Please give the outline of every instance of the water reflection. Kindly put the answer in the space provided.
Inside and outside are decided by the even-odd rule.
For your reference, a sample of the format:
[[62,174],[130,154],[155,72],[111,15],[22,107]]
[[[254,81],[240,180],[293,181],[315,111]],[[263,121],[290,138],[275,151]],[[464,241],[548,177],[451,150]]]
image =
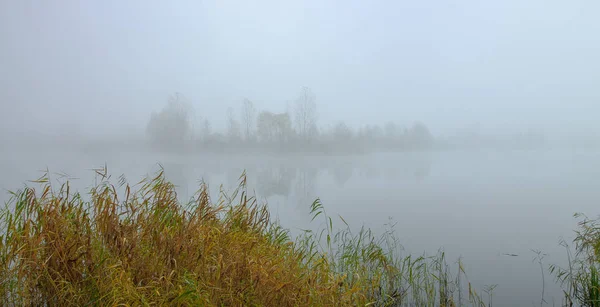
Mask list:
[[227,188],[229,189],[233,189],[237,187],[240,183],[241,176],[246,170],[246,173],[250,173],[250,174],[254,173],[254,169],[252,168],[246,168],[246,169],[239,167],[230,167],[226,172],[226,180]]
[[279,196],[288,197],[291,192],[292,182],[297,175],[296,172],[298,169],[281,164],[274,167],[270,167],[257,170],[256,187],[257,191],[261,196],[266,197]]
[[311,203],[317,198],[315,188],[319,171],[318,167],[314,167],[306,166],[298,169],[295,187],[294,192],[294,196],[295,204],[297,208],[304,208]]
[[334,161],[301,161],[297,163],[290,163],[290,161],[274,161],[259,163],[244,162],[244,167],[230,165],[224,171],[225,179],[229,188],[235,188],[239,183],[239,178],[245,169],[246,171],[250,188],[255,190],[258,196],[267,198],[276,197],[282,197],[288,200],[292,199],[294,204],[303,208],[317,197],[320,189],[329,190],[328,184],[332,184],[338,188],[346,188],[350,181],[354,179],[360,182],[370,182],[375,183],[379,181],[393,181],[420,182],[426,180],[430,174],[431,162],[427,159],[409,159],[390,162],[384,166],[372,161],[356,161],[348,160]]
[[161,165],[164,167],[164,174],[165,178],[173,184],[178,195],[186,199],[191,196],[191,192],[193,193],[194,191],[190,191],[189,187],[191,182],[193,179],[187,171],[189,168],[183,163],[168,162]]
[[378,166],[372,165],[368,165],[361,169],[360,172],[361,176],[366,178],[370,180],[378,179],[380,176],[380,169]]
[[430,164],[428,163],[429,164],[421,165],[415,169],[413,173],[414,177],[417,181],[422,181],[426,179],[429,176],[430,172]]
[[338,187],[344,187],[346,183],[350,180],[354,173],[354,166],[349,162],[342,162],[344,163],[337,164],[331,167],[329,171],[333,175],[335,182]]
[[[166,178],[174,184],[178,193],[183,200],[192,196],[198,190],[199,182],[203,180],[208,183],[212,194],[218,193],[221,183],[226,191],[231,191],[239,185],[241,175],[246,171],[248,187],[250,192],[255,192],[261,198],[281,197],[288,203],[297,207],[306,208],[320,193],[324,193],[333,189],[345,189],[357,183],[378,184],[387,182],[420,182],[425,180],[429,177],[431,169],[431,160],[424,158],[402,158],[392,159],[386,158],[386,163],[380,160],[368,159],[333,158],[299,159],[264,159],[249,157],[245,159],[209,158],[188,157],[184,159],[165,159],[161,162]],[[151,173],[158,170],[158,166],[147,161],[143,161],[139,163],[147,165],[147,172]]]

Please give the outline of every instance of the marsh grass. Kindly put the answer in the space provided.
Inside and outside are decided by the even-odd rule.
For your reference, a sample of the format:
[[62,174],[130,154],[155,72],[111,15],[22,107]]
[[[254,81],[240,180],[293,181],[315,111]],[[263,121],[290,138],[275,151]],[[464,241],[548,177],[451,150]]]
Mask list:
[[167,305],[172,306],[470,306],[485,306],[484,302],[468,281],[461,260],[457,262],[458,274],[452,277],[443,252],[433,257],[402,256],[391,224],[388,231],[378,237],[369,229],[362,228],[357,233],[340,217],[343,227],[338,229],[318,199],[309,209],[313,219],[322,221],[324,226],[292,238],[289,231],[272,221],[268,209],[247,193],[245,173],[240,178],[238,188],[231,193],[221,192],[217,201],[212,200],[204,182],[188,204],[178,201],[174,186],[166,180],[162,171],[134,185],[129,185],[122,176],[114,185],[105,168],[97,171],[99,181],[89,190],[89,200],[72,191],[68,181],[54,190],[47,174],[34,182],[39,188],[27,187],[13,193],[0,217],[0,301],[9,306]]
[[574,216],[581,219],[578,224],[579,228],[575,233],[576,235],[574,240],[576,253],[573,255],[569,246],[563,239],[560,244],[566,249],[568,260],[568,267],[564,268],[554,265],[550,265],[550,271],[563,286],[564,297],[563,302],[563,306],[585,306],[596,307],[600,306],[600,280],[599,276],[600,264],[600,219],[591,219],[579,213]]

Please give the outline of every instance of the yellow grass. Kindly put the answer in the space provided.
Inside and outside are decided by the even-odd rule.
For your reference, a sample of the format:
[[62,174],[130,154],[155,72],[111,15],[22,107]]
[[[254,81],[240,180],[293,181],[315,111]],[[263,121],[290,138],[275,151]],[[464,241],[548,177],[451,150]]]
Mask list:
[[[0,299],[5,305],[56,306],[304,306],[426,305],[453,306],[455,301],[447,286],[447,273],[441,265],[437,266],[446,286],[435,287],[440,279],[431,277],[434,271],[423,257],[398,259],[391,253],[387,253],[368,231],[353,235],[349,230],[334,234],[330,218],[327,233],[327,247],[321,248],[321,237],[310,233],[292,241],[287,231],[271,221],[267,208],[246,193],[245,175],[240,176],[240,187],[231,195],[222,194],[218,202],[211,201],[206,184],[202,184],[192,203],[184,205],[178,201],[173,185],[164,179],[163,172],[132,187],[121,179],[118,185],[111,184],[105,170],[98,172],[103,181],[91,189],[88,200],[70,190],[68,182],[54,192],[46,175],[37,181],[39,189],[28,187],[15,193],[0,217]],[[469,291],[469,302],[473,305],[481,305],[479,297]],[[316,201],[312,206],[314,217],[325,211]]]

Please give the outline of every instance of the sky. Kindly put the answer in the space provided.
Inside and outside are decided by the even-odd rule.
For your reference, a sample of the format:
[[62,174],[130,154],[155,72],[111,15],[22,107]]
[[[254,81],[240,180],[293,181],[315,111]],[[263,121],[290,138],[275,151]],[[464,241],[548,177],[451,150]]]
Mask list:
[[316,95],[320,127],[343,120],[354,127],[393,120],[406,126],[421,120],[437,135],[450,135],[473,126],[487,133],[511,133],[531,129],[553,135],[585,133],[599,135],[600,81],[600,2],[594,0],[412,1],[227,1],[65,1],[0,0],[0,127],[6,133],[73,131],[98,135],[142,132],[152,111],[159,111],[172,93],[180,92],[193,104],[197,118],[209,118],[216,129],[224,128],[227,107],[239,109],[244,96],[253,101],[257,109],[281,112],[297,97],[302,86],[309,86]]

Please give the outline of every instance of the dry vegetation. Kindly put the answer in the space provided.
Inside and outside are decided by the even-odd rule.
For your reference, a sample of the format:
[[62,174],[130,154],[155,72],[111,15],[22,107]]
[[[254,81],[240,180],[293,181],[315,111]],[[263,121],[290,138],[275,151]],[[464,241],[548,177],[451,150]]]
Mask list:
[[245,176],[240,177],[240,186],[232,194],[222,192],[217,202],[211,201],[206,184],[202,184],[192,202],[184,204],[178,201],[173,185],[165,180],[162,172],[131,187],[122,177],[117,184],[111,184],[105,169],[97,171],[101,181],[91,189],[88,200],[78,193],[72,193],[67,181],[57,191],[52,188],[47,174],[35,182],[39,185],[38,190],[29,186],[15,193],[0,217],[0,296],[5,305],[66,306],[108,305],[261,306],[452,306],[459,305],[484,306],[482,299],[473,291],[459,262],[457,276],[451,278],[442,253],[434,257],[400,257],[398,245],[391,231],[377,238],[367,229],[354,234],[348,227],[337,230],[317,199],[311,207],[311,214],[328,225],[315,232],[308,231],[293,240],[287,231],[271,220],[268,210],[247,194]]
[[582,218],[578,224],[579,228],[576,232],[574,242],[576,249],[575,255],[572,255],[568,244],[564,240],[560,243],[566,248],[568,260],[568,267],[564,268],[554,265],[550,265],[550,270],[556,278],[564,287],[564,293],[563,306],[579,306],[600,307],[600,218],[591,219],[579,212],[575,217]]

